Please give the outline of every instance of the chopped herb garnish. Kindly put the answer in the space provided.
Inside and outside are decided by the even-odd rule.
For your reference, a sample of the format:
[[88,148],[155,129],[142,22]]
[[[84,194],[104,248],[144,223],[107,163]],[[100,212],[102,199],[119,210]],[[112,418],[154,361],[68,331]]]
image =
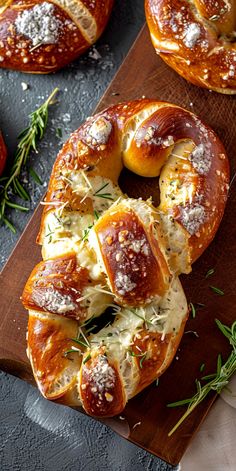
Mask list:
[[128,352],[132,355],[131,356],[140,358],[139,362],[140,366],[141,370],[142,369],[144,360],[145,360],[147,355],[147,351],[145,352],[141,352],[140,354],[136,353],[132,352],[134,351],[130,351]]
[[194,304],[190,302],[189,305],[189,306],[191,310],[192,318],[195,318],[196,316],[196,310]]
[[200,372],[202,372],[204,370],[205,366],[205,365],[203,362],[200,367]]
[[83,361],[83,365],[84,364],[91,359],[91,354],[88,354]]
[[77,338],[71,338],[72,341],[76,343],[85,348],[89,347],[88,346],[86,342],[85,344],[85,342],[80,340]]
[[149,320],[146,319],[135,311],[134,309],[129,309],[130,313],[131,312],[137,317],[143,320],[143,322],[149,325],[153,326],[153,323]]
[[206,279],[212,275],[213,275],[215,270],[212,268],[208,270],[205,276]]
[[101,191],[109,185],[109,182],[105,184],[94,193],[93,196],[102,198],[110,200],[112,200],[113,202],[114,198],[112,198],[112,194],[108,192],[109,193],[101,193]]
[[77,353],[81,354],[81,350],[74,347],[72,350],[72,348],[64,352],[64,356],[66,356],[71,353]]
[[99,219],[100,215],[98,211],[94,210],[94,215],[95,221],[85,229],[83,231],[83,235],[82,240],[85,241],[89,238],[88,237],[90,231],[93,227],[94,226],[96,221]]
[[232,351],[228,358],[224,364],[222,364],[222,359],[220,354],[218,355],[216,373],[201,378],[201,380],[208,381],[206,384],[202,385],[200,381],[196,379],[196,385],[197,389],[196,393],[193,397],[168,404],[167,407],[175,407],[184,405],[188,404],[188,407],[186,411],[177,423],[172,429],[167,436],[171,436],[183,422],[191,413],[206,397],[212,390],[219,394],[222,390],[228,384],[231,377],[236,371],[236,320],[230,327],[221,323],[217,318],[216,323],[218,327],[223,334],[229,341],[229,342],[232,347]]
[[210,286],[210,287],[212,290],[214,292],[219,295],[223,296],[224,294],[224,293],[221,289],[214,286]]

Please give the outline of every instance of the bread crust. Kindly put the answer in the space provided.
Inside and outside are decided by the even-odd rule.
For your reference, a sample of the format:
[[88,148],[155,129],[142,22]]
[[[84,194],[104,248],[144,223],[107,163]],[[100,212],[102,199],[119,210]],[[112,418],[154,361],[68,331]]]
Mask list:
[[[29,311],[29,324],[28,353],[39,389],[46,398],[74,405],[82,404],[88,414],[103,417],[120,413],[128,400],[162,374],[171,363],[180,342],[188,315],[188,306],[178,275],[191,271],[191,264],[201,255],[213,238],[222,218],[226,202],[229,182],[229,164],[223,145],[213,131],[192,113],[170,103],[144,99],[113,106],[90,118],[69,138],[59,153],[54,165],[45,201],[38,241],[42,246],[43,261],[36,266],[26,284],[22,298],[23,304]],[[129,198],[120,191],[118,181],[123,166],[138,174],[152,177],[159,175],[160,205],[156,209],[151,201]],[[101,315],[109,305],[114,311],[114,321],[96,333],[91,332],[92,318]],[[46,351],[47,366],[41,352]]]
[[[0,7],[0,67],[18,70],[24,72],[31,73],[44,74],[54,72],[68,64],[82,54],[94,43],[95,43],[105,28],[110,15],[113,4],[113,0],[96,0],[92,2],[88,0],[53,0],[49,2],[40,0],[25,0],[22,2],[19,0],[4,0]],[[30,22],[32,22],[32,11],[35,11],[35,21],[39,22],[39,28],[46,28],[46,32],[42,29],[42,34],[39,33],[39,41],[36,45],[37,37],[24,22],[20,29],[19,22],[23,15],[31,14]],[[38,16],[46,16],[48,15],[49,29],[39,20]],[[47,5],[47,11],[38,11],[37,7],[43,9],[42,5]],[[50,37],[51,31],[55,33]],[[47,40],[46,34],[49,35]],[[50,27],[50,20],[52,24]]]
[[231,94],[236,94],[236,72],[235,68],[236,46],[235,40],[236,6],[234,0],[212,2],[211,0],[145,0],[146,17],[153,45],[156,51],[165,62],[184,78],[196,85],[213,90],[220,93]]

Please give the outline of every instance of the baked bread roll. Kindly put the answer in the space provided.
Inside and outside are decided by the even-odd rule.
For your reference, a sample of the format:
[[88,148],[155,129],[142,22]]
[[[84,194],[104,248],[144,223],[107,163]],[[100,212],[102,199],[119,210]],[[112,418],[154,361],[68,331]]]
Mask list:
[[[87,120],[66,142],[55,161],[45,201],[38,241],[42,246],[43,261],[35,267],[26,284],[22,297],[23,305],[29,310],[28,343],[27,351],[38,387],[46,398],[73,405],[82,405],[88,414],[101,417],[112,416],[121,412],[128,400],[162,374],[172,361],[181,339],[188,314],[188,306],[178,275],[191,272],[191,263],[201,255],[213,238],[222,218],[227,197],[229,178],[228,160],[223,145],[213,131],[190,112],[170,103],[143,99],[113,106]],[[118,182],[123,166],[143,177],[159,176],[160,206],[155,208],[150,195],[149,200],[131,198],[121,192]],[[112,312],[107,325],[98,327],[107,309]]]
[[0,4],[0,66],[25,72],[36,73],[48,73],[53,72],[65,66],[75,59],[95,43],[105,28],[113,5],[113,0],[54,0],[50,1],[24,0],[24,2],[17,0],[2,0]]
[[215,2],[208,0],[145,0],[146,16],[152,42],[156,51],[162,59],[182,76],[194,84],[203,87],[222,93],[231,94],[236,94],[236,5],[235,0],[219,0]]
[[0,132],[0,175],[1,175],[4,169],[7,155],[7,151],[6,148],[1,131]]

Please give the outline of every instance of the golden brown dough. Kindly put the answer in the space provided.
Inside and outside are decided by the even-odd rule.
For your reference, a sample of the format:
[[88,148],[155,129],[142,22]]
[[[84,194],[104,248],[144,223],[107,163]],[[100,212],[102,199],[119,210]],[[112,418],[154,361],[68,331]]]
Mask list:
[[146,17],[151,36],[151,39],[156,51],[162,59],[182,76],[194,84],[203,87],[222,93],[231,94],[236,94],[236,5],[235,0],[221,0],[217,1],[207,0],[145,0]]
[[[191,263],[201,255],[213,238],[223,215],[229,184],[229,166],[224,147],[214,132],[192,113],[173,104],[145,99],[115,105],[88,119],[65,143],[55,162],[45,201],[38,241],[42,246],[43,261],[36,266],[26,284],[22,298],[23,303],[29,311],[28,352],[37,384],[45,397],[57,399],[66,404],[82,405],[88,414],[99,416],[111,416],[122,412],[126,402],[163,373],[172,361],[181,339],[188,314],[188,306],[178,275],[191,272]],[[117,182],[123,166],[142,176],[149,177],[159,176],[160,204],[158,208],[149,200],[130,198],[122,193]],[[91,327],[109,306],[115,316],[109,324],[96,332]]]

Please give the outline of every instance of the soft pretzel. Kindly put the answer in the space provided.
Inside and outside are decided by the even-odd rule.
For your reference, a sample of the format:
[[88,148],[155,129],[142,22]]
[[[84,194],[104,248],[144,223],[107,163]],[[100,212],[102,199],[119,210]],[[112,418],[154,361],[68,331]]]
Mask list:
[[1,175],[4,169],[7,155],[7,151],[6,148],[1,131],[0,132],[0,175]]
[[[38,241],[42,246],[43,261],[36,266],[26,284],[22,298],[24,306],[29,310],[28,341],[28,353],[38,387],[44,396],[67,404],[82,405],[89,415],[110,416],[120,413],[128,400],[156,379],[170,364],[181,339],[188,313],[187,302],[178,275],[190,271],[192,262],[198,258],[212,240],[222,217],[227,197],[229,177],[228,161],[223,145],[212,130],[191,113],[173,104],[144,99],[113,106],[86,121],[65,143],[55,162],[45,201]],[[156,209],[151,200],[133,199],[123,194],[117,183],[123,166],[143,177],[159,176],[160,204]],[[107,308],[113,310],[115,320],[95,332],[90,328]]]
[[156,51],[164,61],[186,79],[196,85],[223,93],[236,94],[236,5],[235,0],[220,0],[216,1],[208,0],[145,0],[145,6],[147,22],[150,30],[151,39]]
[[50,2],[41,0],[0,0],[0,66],[25,72],[38,73],[46,73],[53,72],[63,67],[79,56],[95,42],[104,30],[112,8],[113,0],[51,0]]

